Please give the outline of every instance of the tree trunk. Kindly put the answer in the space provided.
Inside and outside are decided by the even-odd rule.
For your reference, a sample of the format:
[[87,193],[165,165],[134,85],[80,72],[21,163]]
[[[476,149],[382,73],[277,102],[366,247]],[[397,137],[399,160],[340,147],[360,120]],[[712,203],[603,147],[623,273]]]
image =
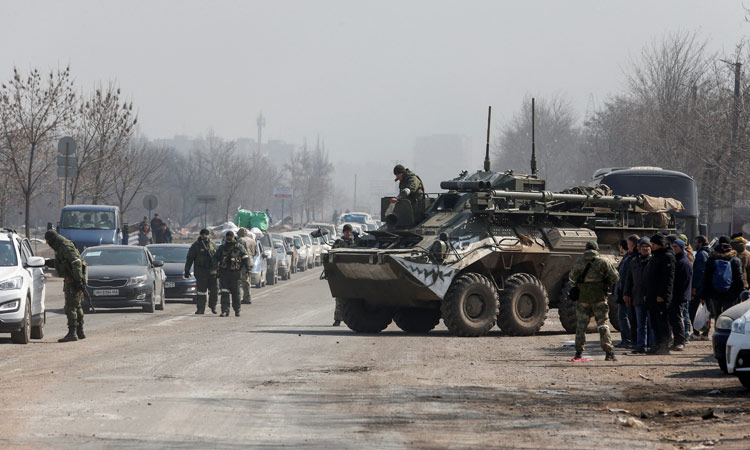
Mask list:
[[26,194],[25,199],[25,231],[26,237],[30,238],[31,237],[30,230],[30,220],[29,213],[30,215],[31,196]]

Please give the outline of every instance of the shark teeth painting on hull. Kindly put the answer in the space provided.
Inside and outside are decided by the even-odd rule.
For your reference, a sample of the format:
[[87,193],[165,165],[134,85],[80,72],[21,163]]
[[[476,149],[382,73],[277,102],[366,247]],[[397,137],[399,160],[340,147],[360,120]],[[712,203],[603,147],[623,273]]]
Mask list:
[[457,271],[454,269],[450,269],[440,265],[419,263],[408,261],[402,258],[396,257],[391,258],[402,266],[408,273],[442,299],[448,290]]

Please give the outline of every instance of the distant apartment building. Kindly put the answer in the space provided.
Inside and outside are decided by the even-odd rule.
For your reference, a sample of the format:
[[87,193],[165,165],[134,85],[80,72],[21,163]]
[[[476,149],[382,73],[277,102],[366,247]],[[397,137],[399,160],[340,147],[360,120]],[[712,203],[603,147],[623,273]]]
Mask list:
[[471,158],[471,139],[465,135],[447,134],[433,134],[435,135],[417,137],[415,142],[412,170],[420,176],[427,192],[440,192],[439,186],[441,181],[449,180],[457,177],[462,170],[473,172],[479,168],[471,165],[475,158]]

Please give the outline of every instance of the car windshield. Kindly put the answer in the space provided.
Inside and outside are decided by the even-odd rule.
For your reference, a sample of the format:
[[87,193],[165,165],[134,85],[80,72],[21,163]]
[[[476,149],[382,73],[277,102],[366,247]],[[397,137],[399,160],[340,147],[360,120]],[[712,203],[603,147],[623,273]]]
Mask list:
[[305,244],[309,246],[312,245],[311,237],[307,235],[301,235],[302,239],[305,243]]
[[61,225],[61,229],[82,229],[105,230],[115,230],[115,215],[113,211],[99,211],[77,210],[64,210],[62,214]]
[[185,263],[186,261],[189,248],[180,246],[178,247],[152,246],[147,246],[148,249],[152,254],[155,259],[160,260],[166,263]]
[[302,239],[298,236],[294,236],[294,240],[295,246],[299,247],[303,247],[304,245]]
[[82,256],[87,265],[92,266],[124,265],[131,266],[145,266],[149,263],[144,251],[140,249],[119,249],[93,248],[86,250]]
[[15,249],[13,244],[9,241],[2,241],[0,244],[0,266],[4,267],[17,266],[17,259]]
[[313,243],[317,245],[318,243],[319,245],[319,241],[317,237],[311,237]]
[[362,215],[350,214],[344,214],[341,219],[341,220],[345,222],[366,223],[366,217]]

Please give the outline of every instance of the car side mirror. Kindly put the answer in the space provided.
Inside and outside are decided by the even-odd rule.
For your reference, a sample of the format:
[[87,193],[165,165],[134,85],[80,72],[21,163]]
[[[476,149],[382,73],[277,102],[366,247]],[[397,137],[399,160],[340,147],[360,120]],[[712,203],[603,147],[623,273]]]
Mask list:
[[164,262],[160,260],[154,260],[152,264],[153,267],[162,267],[164,264]]
[[46,262],[45,258],[37,256],[33,256],[28,258],[26,265],[26,267],[35,268],[41,268],[46,266]]

